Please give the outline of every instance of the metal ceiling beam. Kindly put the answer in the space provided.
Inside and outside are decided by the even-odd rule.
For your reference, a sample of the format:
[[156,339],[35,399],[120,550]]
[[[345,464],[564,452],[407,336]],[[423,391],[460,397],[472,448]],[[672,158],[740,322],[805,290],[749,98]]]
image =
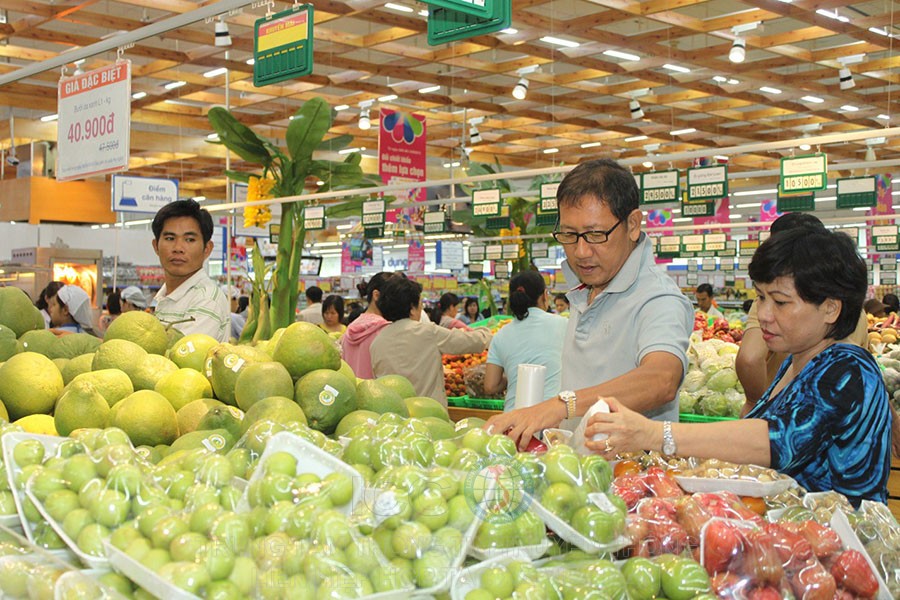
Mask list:
[[[0,76],[0,86],[15,82],[51,70],[58,68],[70,63],[125,46],[201,21],[234,11],[252,4],[254,0],[222,0],[218,2],[198,8],[120,35],[113,36],[85,47],[60,54],[50,59],[28,65],[8,74]],[[210,32],[210,41],[212,44],[213,32]]]

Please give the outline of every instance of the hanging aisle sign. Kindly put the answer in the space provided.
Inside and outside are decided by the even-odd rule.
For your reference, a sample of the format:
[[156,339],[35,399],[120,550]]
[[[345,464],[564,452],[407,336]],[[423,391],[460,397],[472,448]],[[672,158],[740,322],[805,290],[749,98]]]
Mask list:
[[785,194],[779,187],[777,198],[777,209],[779,213],[788,212],[812,212],[815,208],[815,193]]
[[308,231],[320,230],[325,229],[325,206],[305,206],[303,212],[304,227]]
[[445,214],[442,210],[435,212],[426,212],[424,215],[424,221],[423,230],[425,234],[434,233],[440,233],[446,231],[446,223]]
[[473,210],[473,216],[478,217],[484,217],[499,216],[500,212],[501,194],[499,189],[490,189],[486,190],[478,190],[474,191],[472,196]]
[[642,174],[640,183],[641,195],[641,204],[673,203],[678,201],[680,197],[680,173],[676,170],[647,173]]
[[694,203],[702,200],[707,201],[726,197],[728,193],[728,169],[726,165],[692,168],[688,169],[688,203]]
[[149,213],[154,214],[165,205],[178,199],[178,181],[173,179],[149,178],[113,175],[111,181],[112,203],[112,210],[116,212],[126,212]]
[[531,245],[531,257],[534,259],[545,259],[549,257],[549,244],[546,242],[533,242]]
[[383,233],[385,221],[385,202],[382,200],[364,201],[362,207],[362,224],[367,238],[380,237]]
[[559,183],[546,183],[540,185],[540,204],[541,212],[546,213],[557,213],[558,209],[557,194]]
[[900,251],[900,244],[898,244],[898,225],[885,225],[872,227],[872,238],[877,252],[893,252]]
[[658,246],[657,256],[661,258],[676,258],[680,256],[681,248],[681,236],[660,236]]
[[808,156],[793,158],[781,158],[780,189],[786,194],[806,192],[826,189],[827,179],[827,160],[824,152]]
[[313,58],[313,26],[314,18],[312,5],[298,5],[287,10],[255,20],[254,33],[254,86],[259,87],[278,82],[308,75],[312,72]]
[[859,177],[838,179],[836,183],[837,187],[836,208],[840,209],[862,207],[875,207],[877,203],[876,178],[872,176],[870,177]]
[[57,166],[56,179],[62,181],[126,170],[130,156],[131,104],[131,61],[120,60],[108,66],[73,77],[60,79],[58,87]]
[[478,262],[479,263],[485,260],[485,246],[481,245],[473,245],[469,247],[469,262],[474,263]]
[[[473,3],[466,6],[457,6],[451,9],[444,6],[428,6],[427,39],[429,45],[437,45],[497,31],[510,27],[512,20],[512,0],[486,0],[485,8],[489,9],[485,15],[474,14],[477,7]],[[458,2],[451,0],[445,0],[448,5],[451,1],[455,5],[464,4],[465,0]]]

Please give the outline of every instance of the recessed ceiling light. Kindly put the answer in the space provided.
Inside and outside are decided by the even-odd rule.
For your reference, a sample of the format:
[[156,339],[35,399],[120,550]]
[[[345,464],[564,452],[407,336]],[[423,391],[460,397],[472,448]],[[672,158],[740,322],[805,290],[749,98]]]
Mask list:
[[251,58],[246,60],[246,64],[251,65],[251,66],[255,64],[255,59],[253,58]]
[[219,136],[216,132],[206,135],[206,139],[213,141],[217,141],[219,140]]
[[783,92],[779,89],[767,86],[764,86],[758,89],[763,92],[773,94],[779,94]]
[[213,69],[202,74],[206,78],[210,78],[218,76],[227,73],[227,67],[220,67],[222,68]]
[[346,110],[350,108],[350,106],[345,104],[341,104],[343,105],[338,105],[334,107],[335,112],[336,111],[341,111]]
[[889,121],[890,119],[889,115],[885,114],[878,114],[876,118],[881,120],[885,120]]
[[548,149],[544,149],[543,152],[545,154],[551,154],[559,152],[559,149],[557,148],[546,148]]
[[713,80],[720,83],[724,83],[728,81],[728,78],[727,78],[723,76],[717,75],[713,77]]
[[41,117],[40,120],[43,122],[49,122],[54,121],[58,119],[58,114],[52,114],[50,115],[46,115]]
[[858,109],[860,108],[853,105],[846,104],[848,105],[845,105],[841,106],[841,110],[845,111],[846,112],[854,112],[860,110]]
[[389,2],[385,4],[384,3],[384,7],[389,9],[394,10],[399,12],[410,13],[414,12],[414,9],[403,5]]
[[147,92],[140,91],[132,94],[132,98],[135,99],[141,99],[147,96]]
[[206,200],[207,199],[205,196],[201,195],[199,196],[193,196],[195,197],[191,198],[197,202],[201,202]]
[[663,65],[663,68],[669,70],[681,73],[690,73],[691,71],[690,69],[679,65],[671,64],[668,63]]
[[684,128],[686,129],[675,130],[670,132],[670,135],[676,136],[679,135],[683,135],[692,133],[696,132],[696,128]]
[[644,161],[642,164],[642,166],[649,169],[650,168],[652,168],[654,163],[651,161]]
[[565,47],[570,48],[576,48],[581,45],[577,42],[573,41],[555,37],[551,36],[545,36],[540,38],[540,40],[546,43]]
[[615,50],[606,50],[602,52],[605,55],[626,60],[633,61],[637,61],[641,59],[640,56],[628,53]]
[[421,9],[423,10],[419,10],[417,14],[420,16],[424,17],[428,17],[429,15],[429,11],[426,9]]
[[815,11],[818,14],[841,22],[846,23],[850,22],[850,19],[844,16],[838,14],[837,9],[833,12],[826,9],[819,9]]
[[379,103],[380,102],[387,102],[392,101],[398,98],[399,97],[395,94],[389,94],[391,95],[386,95],[378,98]]
[[648,139],[648,136],[644,135],[637,135],[639,136],[634,136],[625,138],[623,142],[635,142],[644,140]]
[[590,142],[586,143],[582,143],[580,146],[581,148],[585,148],[598,147],[602,145],[601,142]]
[[418,90],[419,92],[420,93],[425,94],[435,92],[440,90],[441,86],[439,85],[434,85],[432,86],[424,87]]
[[349,154],[363,150],[365,149],[363,148],[357,147],[353,147],[351,148],[344,148],[338,151],[338,154],[345,155],[345,154]]
[[460,162],[456,161],[452,162],[443,163],[443,168],[453,168],[458,167],[460,166]]
[[164,87],[165,89],[170,90],[178,88],[184,86],[188,82],[184,81],[175,81],[165,84]]
[[823,103],[824,99],[819,97],[808,95],[804,96],[800,99],[802,100],[813,103]]
[[501,33],[509,35],[513,35],[518,33],[518,30],[514,28],[508,28],[500,30],[500,34]]
[[733,79],[728,79],[727,83],[730,85],[736,85],[740,84],[740,81],[732,78]]
[[870,32],[875,33],[879,35],[890,37],[890,35],[887,30],[875,27],[871,27],[867,30]]
[[798,148],[802,151],[808,151],[811,149],[811,145],[807,143],[803,143],[798,146]]
[[715,155],[713,158],[718,161],[722,161],[726,162],[729,161],[729,157],[722,155]]

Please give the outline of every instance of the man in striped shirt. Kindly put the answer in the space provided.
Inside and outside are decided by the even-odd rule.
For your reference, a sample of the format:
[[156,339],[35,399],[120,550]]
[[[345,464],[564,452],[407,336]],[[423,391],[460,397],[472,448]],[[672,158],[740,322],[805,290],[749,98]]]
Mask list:
[[179,200],[168,204],[158,211],[152,223],[152,230],[155,238],[152,243],[165,274],[165,282],[155,297],[157,303],[155,314],[164,325],[171,325],[186,335],[194,333],[204,333],[222,342],[229,342],[230,311],[228,299],[218,286],[202,269],[213,248],[212,238],[213,226],[211,215],[194,200]]

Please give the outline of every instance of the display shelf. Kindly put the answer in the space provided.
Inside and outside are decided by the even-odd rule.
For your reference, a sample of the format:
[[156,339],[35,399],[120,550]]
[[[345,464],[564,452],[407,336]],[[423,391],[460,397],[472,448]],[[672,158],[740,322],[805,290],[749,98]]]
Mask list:
[[679,413],[679,422],[688,423],[705,423],[736,420],[738,419],[734,417],[720,417],[703,415],[688,413]]

